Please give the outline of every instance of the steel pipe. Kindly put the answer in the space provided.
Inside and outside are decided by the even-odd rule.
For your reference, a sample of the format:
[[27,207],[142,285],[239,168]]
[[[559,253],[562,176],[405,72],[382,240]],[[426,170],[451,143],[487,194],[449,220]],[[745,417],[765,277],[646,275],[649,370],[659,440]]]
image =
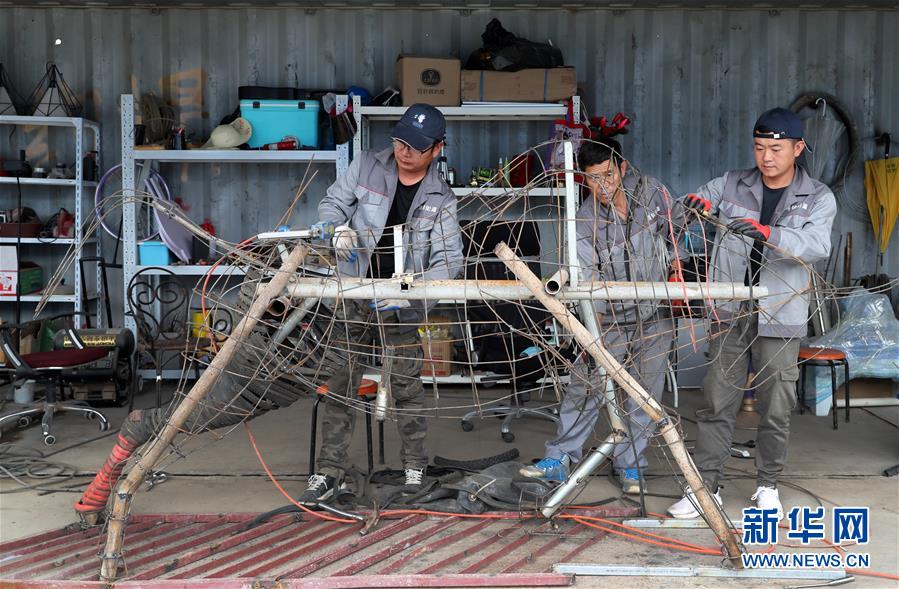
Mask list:
[[[335,278],[297,278],[284,289],[292,298],[305,298],[310,297],[356,299],[390,298],[410,300],[456,300],[489,301],[532,300],[537,297],[519,281],[507,280],[421,280],[406,284],[394,279],[376,279],[349,277]],[[554,297],[561,301],[606,300],[616,301],[627,300],[746,300],[767,296],[767,289],[759,286],[747,287],[740,283],[718,283],[624,282],[596,282],[561,288]]]

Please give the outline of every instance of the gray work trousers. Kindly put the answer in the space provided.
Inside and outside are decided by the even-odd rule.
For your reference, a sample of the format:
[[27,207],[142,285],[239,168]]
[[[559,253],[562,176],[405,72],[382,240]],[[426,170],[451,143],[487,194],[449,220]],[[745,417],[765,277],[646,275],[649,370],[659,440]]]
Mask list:
[[[576,360],[571,371],[571,381],[566,390],[561,403],[556,437],[546,442],[546,457],[559,459],[567,455],[572,462],[580,462],[585,447],[592,438],[604,401],[605,381],[592,359],[584,352]],[[613,327],[603,334],[602,341],[604,347],[614,356],[654,399],[658,400],[662,397],[673,335],[673,323],[671,319],[654,319],[638,325],[623,327]],[[622,416],[629,431],[629,441],[616,446],[613,452],[613,464],[616,469],[646,468],[644,452],[650,438],[657,428],[649,416],[627,395],[619,407],[623,412]]]
[[[336,363],[339,367],[326,381],[328,387],[322,421],[322,445],[318,460],[326,460],[341,464],[349,464],[348,451],[351,441],[358,409],[348,405],[347,399],[354,400],[366,366],[366,358],[370,358],[376,341],[380,341],[390,352],[388,380],[397,413],[398,430],[401,441],[401,460],[405,468],[426,468],[428,460],[425,445],[427,423],[424,413],[424,390],[420,378],[423,354],[417,330],[414,326],[397,325],[396,312],[384,312],[375,317],[367,301],[347,300],[340,302],[335,314],[339,322],[334,331],[342,341],[337,343],[332,352],[341,356]],[[323,474],[336,477],[340,472],[336,468],[324,466],[318,469]]]
[[775,487],[787,459],[790,414],[796,405],[796,384],[799,373],[797,361],[800,343],[798,338],[787,339],[757,336],[757,316],[748,313],[731,324],[713,324],[709,348],[710,366],[703,383],[705,406],[697,411],[698,429],[694,460],[706,484],[714,491],[718,486],[724,465],[729,458],[736,418],[746,389],[750,356],[755,373],[753,384],[756,394],[756,410],[760,415],[756,444],[757,485]]

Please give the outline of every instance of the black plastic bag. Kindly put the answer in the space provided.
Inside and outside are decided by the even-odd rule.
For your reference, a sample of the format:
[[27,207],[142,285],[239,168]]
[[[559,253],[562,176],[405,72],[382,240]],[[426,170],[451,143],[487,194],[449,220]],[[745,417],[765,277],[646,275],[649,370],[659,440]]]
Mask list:
[[477,70],[516,71],[532,68],[552,68],[564,66],[564,60],[561,50],[547,43],[539,43],[518,37],[504,28],[498,19],[493,18],[488,24],[482,36],[483,47],[471,53],[464,69]]

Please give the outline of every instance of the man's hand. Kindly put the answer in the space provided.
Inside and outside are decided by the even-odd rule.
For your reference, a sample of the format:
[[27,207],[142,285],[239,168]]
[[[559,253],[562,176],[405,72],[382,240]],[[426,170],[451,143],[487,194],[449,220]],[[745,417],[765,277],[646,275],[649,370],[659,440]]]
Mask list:
[[379,300],[375,299],[369,304],[370,308],[375,309],[381,312],[392,311],[398,310],[410,307],[410,301],[405,299],[383,299]]
[[358,241],[356,232],[347,225],[340,225],[334,230],[333,243],[337,257],[341,260],[350,262],[354,262],[357,255],[356,251],[358,247]]
[[757,221],[746,218],[732,221],[727,227],[730,231],[747,236],[757,241],[769,241],[771,229],[769,225],[762,225]]
[[683,202],[686,207],[697,211],[701,213],[707,213],[711,211],[712,203],[708,200],[695,194],[688,194],[685,198]]
[[331,221],[319,221],[310,227],[310,228],[317,239],[326,240],[330,239],[334,236],[336,228],[334,223]]

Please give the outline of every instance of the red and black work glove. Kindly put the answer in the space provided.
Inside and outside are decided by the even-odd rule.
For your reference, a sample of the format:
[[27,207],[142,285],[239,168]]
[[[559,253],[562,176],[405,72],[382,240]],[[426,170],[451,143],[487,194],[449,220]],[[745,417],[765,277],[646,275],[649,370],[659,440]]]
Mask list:
[[712,203],[708,200],[695,194],[688,194],[684,200],[684,205],[689,208],[697,211],[701,213],[708,213],[712,207]]
[[733,221],[726,227],[731,231],[738,233],[751,238],[757,241],[769,241],[771,229],[769,225],[762,225],[757,221],[746,218]]

